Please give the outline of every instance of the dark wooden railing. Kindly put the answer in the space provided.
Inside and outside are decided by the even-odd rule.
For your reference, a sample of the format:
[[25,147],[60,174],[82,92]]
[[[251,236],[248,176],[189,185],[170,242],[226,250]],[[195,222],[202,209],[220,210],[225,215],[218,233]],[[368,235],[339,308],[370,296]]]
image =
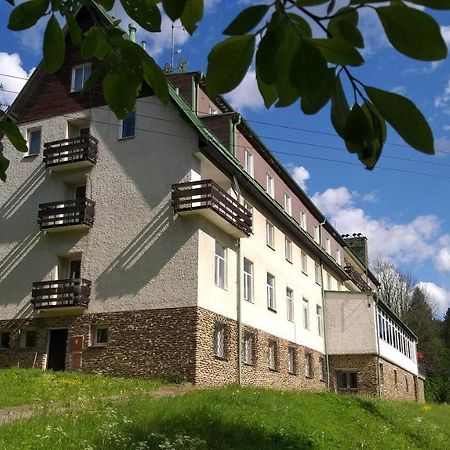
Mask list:
[[346,265],[345,267],[344,265],[344,270],[350,278],[353,283],[363,292],[372,291],[372,289],[370,286],[354,268],[350,265]]
[[95,206],[95,202],[85,198],[77,199],[41,204],[39,206],[38,219],[38,223],[42,229],[50,229],[60,227],[64,227],[76,225],[83,225],[92,226],[94,221]]
[[191,211],[208,208],[214,211],[224,219],[247,235],[250,235],[252,231],[252,216],[250,212],[213,181],[209,179],[195,182],[191,182],[172,185],[172,203],[175,213]]
[[86,308],[89,304],[91,291],[91,281],[84,279],[64,279],[60,280],[43,281],[33,283],[31,303],[35,310],[68,307],[82,307]]
[[44,151],[43,153],[45,166],[50,167],[78,162],[87,161],[95,164],[97,160],[98,140],[94,137],[90,135],[87,135],[50,142],[44,144]]

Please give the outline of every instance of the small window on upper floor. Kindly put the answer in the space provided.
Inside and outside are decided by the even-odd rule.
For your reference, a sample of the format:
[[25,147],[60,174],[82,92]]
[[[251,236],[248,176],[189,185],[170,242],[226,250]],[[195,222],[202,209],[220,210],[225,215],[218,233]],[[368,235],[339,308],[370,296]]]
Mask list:
[[331,255],[331,241],[329,237],[326,237],[326,244],[325,248],[327,253],[330,255]]
[[337,249],[336,252],[336,261],[338,265],[341,265],[342,264],[341,259],[341,253],[340,249]]
[[254,175],[254,166],[253,155],[248,149],[244,149],[244,168],[247,173],[251,176],[253,177]]
[[306,212],[304,211],[300,211],[300,225],[302,229],[306,231],[307,229],[307,219]]
[[127,114],[120,122],[119,139],[122,139],[131,138],[135,136],[136,126],[136,113],[137,112],[133,111]]
[[292,215],[292,201],[290,196],[286,193],[284,195],[284,208],[286,212],[290,215]]
[[274,186],[274,180],[273,176],[268,173],[266,175],[266,190],[269,195],[270,195],[273,199],[275,195]]
[[40,128],[38,129],[28,130],[27,132],[28,150],[27,156],[32,156],[37,155],[40,153],[41,145],[41,130]]
[[314,238],[315,242],[319,244],[320,246],[320,229],[318,225],[314,226]]
[[91,63],[82,65],[74,67],[73,66],[72,73],[71,88],[71,92],[76,92],[81,91],[90,75],[92,70],[91,67]]
[[266,245],[273,249],[275,249],[275,232],[274,225],[267,221],[266,224]]

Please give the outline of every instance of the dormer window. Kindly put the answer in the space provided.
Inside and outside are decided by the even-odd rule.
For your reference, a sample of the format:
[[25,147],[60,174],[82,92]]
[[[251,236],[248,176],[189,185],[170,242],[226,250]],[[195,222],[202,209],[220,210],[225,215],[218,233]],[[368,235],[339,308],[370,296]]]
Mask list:
[[73,67],[72,71],[71,92],[76,92],[81,91],[90,75],[92,70],[91,67],[91,63]]

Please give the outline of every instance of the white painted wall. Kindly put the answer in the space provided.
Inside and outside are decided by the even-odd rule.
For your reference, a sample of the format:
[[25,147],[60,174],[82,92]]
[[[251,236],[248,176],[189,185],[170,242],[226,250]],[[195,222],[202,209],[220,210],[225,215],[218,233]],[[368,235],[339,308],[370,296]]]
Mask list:
[[[406,356],[395,348],[381,339],[379,340],[380,348],[380,356],[385,359],[397,365],[414,374],[414,375],[418,375],[418,367],[417,362],[413,361]],[[414,350],[414,354],[416,354],[416,346],[417,345],[413,344]]]

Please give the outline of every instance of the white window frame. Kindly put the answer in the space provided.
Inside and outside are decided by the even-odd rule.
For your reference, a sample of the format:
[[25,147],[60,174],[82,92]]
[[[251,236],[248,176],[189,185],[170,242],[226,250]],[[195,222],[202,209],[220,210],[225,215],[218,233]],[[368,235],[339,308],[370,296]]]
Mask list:
[[[40,154],[41,153],[42,145],[42,127],[32,127],[34,128],[27,129],[27,152],[24,156],[36,156]],[[39,148],[37,152],[33,152],[33,153],[30,152],[31,146],[31,137],[32,133],[35,133],[38,132],[40,133],[39,146]]]
[[119,120],[119,140],[123,140],[132,139],[136,137],[136,111],[131,111],[131,112],[126,115],[128,115],[133,113],[134,115],[134,121],[135,121],[133,133],[132,135],[124,136],[123,133],[123,129],[124,119]]
[[301,269],[303,274],[308,275],[308,257],[306,253],[302,250],[301,253]]
[[271,174],[267,173],[266,174],[266,191],[273,199],[275,196],[274,178]]
[[305,352],[305,376],[308,378],[313,378],[313,357],[312,353],[307,352],[306,354]]
[[308,299],[304,298],[302,300],[302,312],[303,328],[309,330],[310,328],[309,309],[309,303]]
[[306,231],[307,229],[307,216],[305,211],[301,210],[300,213],[300,227],[304,230]]
[[244,332],[243,345],[243,360],[244,364],[249,365],[253,365],[254,363],[254,352],[253,348],[254,344],[254,337],[252,333],[248,332],[246,332],[245,334]]
[[253,154],[249,149],[245,148],[244,151],[244,169],[250,176],[254,177],[254,156]]
[[267,308],[272,311],[276,311],[275,285],[275,277],[267,271],[266,282],[266,288],[267,304]]
[[296,348],[292,347],[288,347],[288,373],[292,375],[296,375],[297,373],[297,369],[296,356],[297,358],[296,352]]
[[327,272],[326,271],[326,275],[327,285],[326,290],[331,290],[332,288],[332,279],[331,275]]
[[314,241],[318,244],[320,245],[320,229],[318,225],[315,225],[314,228]]
[[270,222],[266,220],[266,245],[272,249],[275,249],[275,229],[274,225]]
[[315,263],[315,280],[316,284],[321,285],[322,285],[321,274],[321,267],[316,261]]
[[[91,346],[96,347],[100,347],[105,346],[108,344],[109,338],[109,329],[107,326],[103,325],[92,325],[91,328]],[[106,340],[104,341],[99,341],[99,330],[106,330]]]
[[293,261],[293,244],[291,240],[289,238],[285,237],[285,258],[288,262],[292,263]]
[[[222,245],[219,241],[215,241],[214,274],[215,285],[222,289],[226,289],[227,281],[226,283],[227,273],[227,251],[226,247]],[[218,247],[223,250],[223,255],[218,253]]]
[[341,265],[342,264],[341,255],[341,251],[342,250],[338,249],[336,251],[336,261],[338,265]]
[[[83,88],[85,84],[87,79],[88,79],[92,72],[92,67],[91,63],[86,63],[80,65],[74,66],[72,67],[71,80],[71,92],[80,92]],[[83,69],[82,77],[83,78],[82,83],[82,85],[80,89],[75,90],[75,74],[77,69]],[[90,68],[90,72],[88,77],[85,77],[85,71],[84,69],[86,68],[88,67]]]
[[317,326],[319,336],[323,336],[323,315],[322,306],[320,305],[316,305]]
[[330,256],[331,254],[331,241],[329,237],[326,237],[325,247],[326,251]]
[[[254,266],[253,262],[246,258],[244,258],[243,267],[243,291],[244,289],[243,296],[244,300],[254,304]],[[245,269],[246,261],[249,265],[250,272]]]
[[276,362],[277,356],[277,342],[274,340],[269,340],[268,343],[268,368],[271,370],[276,371],[277,369],[277,360]]
[[221,323],[216,323],[214,327],[213,338],[213,355],[219,358],[225,359],[226,355],[226,345],[225,341],[226,337],[226,325]]
[[288,214],[292,216],[292,200],[289,194],[285,192],[284,195],[284,209],[286,212]]
[[[19,332],[21,333],[20,338],[20,348],[36,348],[37,344],[37,338],[38,338],[37,334],[37,330],[31,329],[23,329]],[[27,345],[27,339],[28,333],[35,333],[35,340],[34,345],[30,346]]]
[[294,292],[291,288],[287,287],[286,290],[286,306],[287,320],[291,322],[294,322]]

